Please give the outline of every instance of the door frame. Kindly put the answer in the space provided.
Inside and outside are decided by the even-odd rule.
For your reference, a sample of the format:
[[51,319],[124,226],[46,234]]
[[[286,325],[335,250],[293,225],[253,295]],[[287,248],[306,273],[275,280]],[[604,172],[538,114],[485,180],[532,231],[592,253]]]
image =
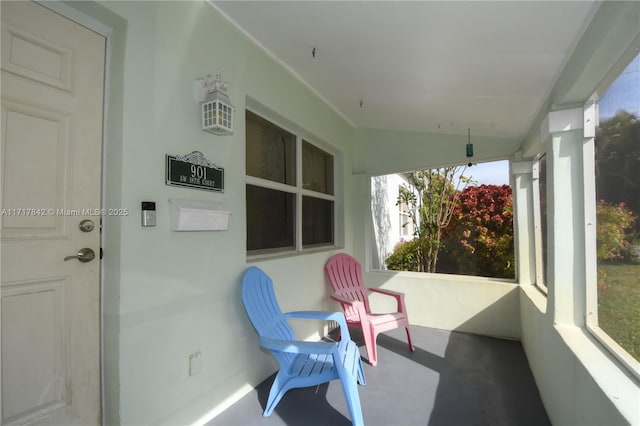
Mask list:
[[[101,147],[100,208],[106,206],[106,197],[105,186],[107,179],[106,149],[107,143],[107,133],[111,60],[113,28],[78,10],[57,0],[31,0],[35,3],[104,37],[105,41],[105,49],[102,122]],[[99,323],[99,358],[100,380],[99,392],[101,424],[106,424],[105,396],[106,392],[105,385],[104,344],[104,276],[105,272],[102,255],[99,255],[99,287],[100,299],[98,319]],[[101,253],[104,245],[105,224],[101,217],[100,247]]]

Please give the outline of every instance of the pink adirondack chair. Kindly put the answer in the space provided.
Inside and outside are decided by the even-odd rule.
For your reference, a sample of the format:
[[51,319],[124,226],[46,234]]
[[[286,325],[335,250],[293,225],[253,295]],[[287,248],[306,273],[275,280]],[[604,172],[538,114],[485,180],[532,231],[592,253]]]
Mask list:
[[[331,298],[339,302],[342,306],[348,326],[361,327],[363,334],[369,363],[374,367],[377,363],[377,351],[376,340],[379,333],[401,327],[405,328],[407,334],[408,344],[411,351],[415,350],[412,344],[411,339],[408,316],[403,293],[376,288],[366,288],[363,284],[361,264],[352,256],[342,253],[333,256],[326,264],[325,269],[333,290]],[[368,296],[369,291],[387,295],[395,298],[397,302],[397,312],[380,314],[371,312]]]

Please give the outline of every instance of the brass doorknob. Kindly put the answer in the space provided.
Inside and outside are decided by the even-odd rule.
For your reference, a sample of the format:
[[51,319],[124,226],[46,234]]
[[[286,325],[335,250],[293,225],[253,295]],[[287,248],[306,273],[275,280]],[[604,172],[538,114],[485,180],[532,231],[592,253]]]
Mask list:
[[64,261],[75,259],[79,260],[81,262],[88,262],[94,259],[95,257],[95,252],[90,248],[81,248],[76,255],[66,256],[64,259]]

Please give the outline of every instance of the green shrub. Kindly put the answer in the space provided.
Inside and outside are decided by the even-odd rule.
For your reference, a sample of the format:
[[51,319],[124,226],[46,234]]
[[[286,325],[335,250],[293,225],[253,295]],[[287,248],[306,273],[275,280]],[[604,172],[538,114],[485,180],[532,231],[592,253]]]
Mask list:
[[635,260],[637,256],[634,252],[631,243],[633,226],[636,220],[631,211],[622,203],[615,205],[607,204],[604,200],[600,200],[597,204],[596,208],[597,236],[597,261],[610,261]]
[[410,271],[418,271],[418,254],[417,240],[412,240],[410,241],[401,241],[395,246],[392,254],[387,259],[386,263],[389,270]]

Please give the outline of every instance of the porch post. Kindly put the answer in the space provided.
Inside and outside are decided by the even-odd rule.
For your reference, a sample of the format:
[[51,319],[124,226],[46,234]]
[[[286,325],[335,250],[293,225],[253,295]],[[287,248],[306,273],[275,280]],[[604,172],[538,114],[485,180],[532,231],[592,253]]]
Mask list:
[[554,325],[584,325],[586,288],[585,281],[584,248],[585,244],[584,227],[584,199],[582,149],[583,135],[583,108],[574,108],[549,113],[543,124],[543,139],[547,146],[547,180],[549,189],[547,193],[548,219],[548,305]]
[[535,283],[535,261],[533,195],[532,161],[519,161],[511,163],[512,186],[513,196],[514,230],[516,269],[516,278],[520,285],[531,285]]
[[[351,206],[351,212],[347,211],[344,214],[352,214],[351,221],[354,225],[351,229],[352,235],[346,235],[345,240],[345,248],[353,247],[351,254],[362,262],[363,272],[369,272],[372,268],[372,252],[377,250],[373,228],[371,208],[371,176],[365,173],[352,174],[352,202],[346,204]],[[349,241],[354,242],[349,245]]]

